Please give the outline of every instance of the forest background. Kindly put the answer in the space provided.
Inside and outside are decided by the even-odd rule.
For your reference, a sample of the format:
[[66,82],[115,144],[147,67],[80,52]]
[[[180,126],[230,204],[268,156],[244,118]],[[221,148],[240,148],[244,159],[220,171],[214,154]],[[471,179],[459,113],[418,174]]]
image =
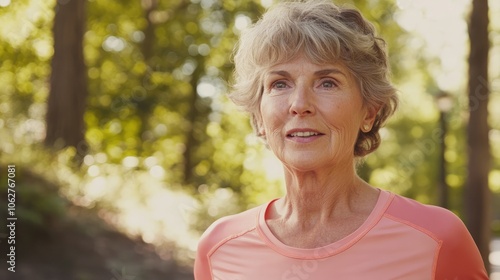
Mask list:
[[[4,239],[11,233],[0,229],[1,279],[192,279],[191,269],[199,236],[214,219],[258,205],[283,194],[280,164],[251,131],[248,118],[227,100],[228,83],[231,79],[231,53],[240,32],[259,17],[273,0],[140,0],[107,1],[85,0],[0,0],[0,220],[7,221],[8,189],[15,189],[16,243],[16,274],[8,273],[4,259],[9,250]],[[388,43],[394,82],[399,90],[402,103],[396,115],[382,131],[382,145],[359,169],[360,175],[373,185],[427,203],[448,207],[464,220],[476,239],[487,264],[500,265],[500,256],[489,257],[489,241],[500,233],[500,2],[484,0],[441,0],[437,1],[387,0],[342,0],[335,3],[357,6]],[[489,17],[484,33],[467,31],[482,28]],[[9,186],[11,176],[15,177],[15,184]]]

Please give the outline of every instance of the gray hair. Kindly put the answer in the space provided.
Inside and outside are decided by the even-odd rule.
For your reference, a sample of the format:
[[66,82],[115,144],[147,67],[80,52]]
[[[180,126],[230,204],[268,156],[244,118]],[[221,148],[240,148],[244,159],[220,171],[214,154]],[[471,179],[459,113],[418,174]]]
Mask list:
[[319,64],[339,62],[346,66],[357,82],[365,105],[372,106],[379,109],[371,130],[367,132],[359,131],[354,150],[354,155],[360,157],[368,154],[377,149],[380,144],[379,130],[396,109],[398,102],[396,90],[389,80],[390,72],[385,41],[376,36],[374,26],[363,17],[358,10],[339,7],[330,2],[321,0],[302,2],[283,2],[268,10],[260,20],[249,28],[243,31],[234,54],[234,83],[229,98],[237,105],[250,114],[254,131],[260,116],[260,102],[263,91],[263,75],[265,70],[274,65],[292,60],[302,53],[313,62]]

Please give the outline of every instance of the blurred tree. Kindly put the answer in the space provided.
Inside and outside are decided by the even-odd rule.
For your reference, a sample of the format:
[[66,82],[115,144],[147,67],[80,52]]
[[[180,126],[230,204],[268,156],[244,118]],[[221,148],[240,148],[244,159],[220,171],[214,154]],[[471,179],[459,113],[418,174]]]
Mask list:
[[[271,0],[130,0],[115,1],[75,0],[44,1],[19,0],[0,7],[0,83],[0,160],[7,164],[23,160],[28,167],[41,166],[39,174],[52,166],[67,166],[60,159],[40,161],[34,156],[44,138],[49,146],[80,145],[83,136],[65,139],[71,133],[83,132],[91,150],[81,170],[55,168],[62,178],[72,178],[61,193],[69,193],[90,205],[106,201],[111,205],[135,198],[156,195],[145,191],[150,180],[162,180],[161,186],[186,190],[199,198],[202,219],[192,221],[201,232],[217,217],[246,209],[281,194],[277,175],[269,176],[268,163],[264,158],[265,148],[251,132],[248,118],[232,106],[225,97],[233,66],[230,55],[241,30],[257,20]],[[374,185],[429,203],[435,203],[438,141],[432,97],[429,93],[434,86],[428,57],[424,57],[425,44],[397,24],[400,0],[339,0],[341,4],[355,5],[373,22],[388,45],[394,81],[400,89],[403,83],[414,91],[401,90],[402,105],[397,115],[382,132],[383,144],[360,168],[360,174]],[[460,116],[460,108],[454,108],[449,114],[460,120],[452,123],[446,139],[448,149],[446,157],[449,167],[447,179],[451,187],[451,209],[461,215],[462,187],[466,179],[465,156],[461,152],[466,145],[463,133],[465,128]],[[61,43],[77,39],[85,41],[68,48]],[[484,90],[485,79],[477,78],[475,89]],[[53,69],[51,83],[47,83],[51,57]],[[73,153],[73,148],[57,155],[62,159]],[[84,124],[77,120],[85,107]],[[479,193],[477,183],[468,198]],[[480,99],[486,95],[478,90],[475,96]],[[105,190],[114,196],[99,196]],[[54,35],[46,26],[54,24]],[[86,183],[74,183],[76,176]],[[32,213],[44,213],[37,206]],[[68,79],[69,75],[79,76],[78,80]],[[482,205],[469,208],[481,211]],[[83,91],[88,85],[88,99]],[[47,135],[44,126],[44,117],[47,124]],[[488,76],[473,74],[474,78]],[[83,65],[82,48],[86,59]],[[49,84],[52,91],[48,100]],[[431,63],[440,63],[437,57]]]
[[468,174],[465,186],[465,212],[466,222],[470,231],[480,250],[487,269],[490,270],[489,261],[489,247],[491,235],[491,196],[488,183],[488,178],[490,170],[490,156],[488,113],[489,87],[488,82],[488,55],[489,49],[488,26],[488,0],[473,0],[469,24],[469,31],[470,47],[468,81],[469,113],[469,120],[467,128],[468,160],[467,164]]
[[[142,42],[141,49],[143,59],[144,63],[149,70],[153,67],[151,60],[153,56],[153,51],[155,39],[155,23],[153,20],[154,14],[158,6],[158,0],[142,0],[141,5],[144,11],[145,26],[143,30],[144,38]],[[140,119],[140,127],[138,131],[139,139],[144,140],[145,132],[149,129],[148,125],[151,114],[151,109],[153,105],[151,101],[151,96],[147,96],[144,99],[137,102],[137,113]],[[147,81],[149,78],[146,71],[143,75],[142,79]],[[138,145],[139,153],[142,149],[143,145]]]
[[45,142],[47,146],[58,149],[70,146],[76,147],[80,156],[86,153],[86,142],[84,137],[85,127],[83,118],[86,106],[87,88],[87,76],[83,53],[83,38],[85,26],[85,0],[72,0],[70,1],[57,1],[55,8],[55,15],[53,31],[54,37],[54,54],[52,60],[52,71],[50,81],[50,93],[47,101],[48,105],[46,117],[47,128]]
[[[90,148],[87,167],[100,168],[99,176],[106,176],[108,166],[126,171],[131,167],[161,180],[170,188],[182,188],[204,199],[219,189],[224,189],[222,194],[231,194],[239,208],[245,209],[280,193],[278,183],[267,180],[262,156],[264,149],[252,134],[247,117],[236,110],[224,97],[233,67],[230,56],[240,32],[249,24],[256,21],[270,1],[242,0],[177,0],[167,1],[153,0],[91,1],[87,3],[85,42],[83,46],[88,78],[88,99],[84,117],[86,128],[85,136]],[[398,86],[404,81],[417,90],[411,94],[401,93],[403,100],[413,94],[415,102],[406,102],[397,115],[383,131],[383,144],[375,154],[369,156],[359,173],[372,184],[428,203],[436,203],[435,173],[437,169],[437,141],[434,137],[436,126],[432,108],[432,97],[425,91],[432,87],[432,78],[427,69],[429,63],[426,57],[417,55],[425,46],[397,24],[399,1],[343,0],[340,4],[355,5],[375,26],[388,45],[394,81]],[[0,109],[15,117],[20,132],[23,124],[28,125],[44,114],[47,90],[46,79],[52,48],[44,52],[40,42],[52,44],[49,34],[40,22],[33,34],[20,45],[12,42],[12,36],[1,36],[8,43],[0,51],[0,80],[9,85],[6,95],[0,95]],[[455,159],[449,160],[452,191],[451,208],[460,213],[459,196],[465,178],[463,166],[466,158],[455,152]],[[448,136],[450,154],[465,145],[459,135],[463,127],[461,122],[453,125]],[[16,1],[0,14],[7,24],[13,18],[22,19],[24,8]],[[36,88],[45,90],[33,93],[30,87],[36,80]],[[61,54],[56,47],[54,61]],[[47,121],[53,109],[49,103]],[[14,124],[13,117],[3,126]],[[31,104],[29,112],[18,108],[25,108]],[[53,18],[50,11],[46,22]],[[225,214],[220,212],[209,218]],[[51,95],[52,100],[62,100]]]
[[[241,123],[235,125],[227,121],[236,117],[222,113],[226,102],[221,93],[226,91],[225,80],[229,79],[232,68],[229,59],[238,31],[235,27],[235,18],[255,19],[262,8],[253,1],[230,2],[206,1],[164,1],[144,0],[139,3],[134,1],[112,2],[89,2],[89,25],[86,40],[85,50],[89,72],[89,105],[85,118],[88,128],[87,137],[94,151],[104,151],[109,163],[118,163],[128,156],[156,161],[166,171],[165,180],[169,186],[181,186],[193,192],[201,185],[228,187],[236,191],[241,190],[240,177],[244,172],[242,164],[247,150],[244,139],[250,130],[246,120],[240,119]],[[238,146],[228,145],[218,139],[223,134],[227,137],[240,139]],[[222,128],[218,135],[213,134],[217,127]],[[236,11],[236,6],[245,12]]]

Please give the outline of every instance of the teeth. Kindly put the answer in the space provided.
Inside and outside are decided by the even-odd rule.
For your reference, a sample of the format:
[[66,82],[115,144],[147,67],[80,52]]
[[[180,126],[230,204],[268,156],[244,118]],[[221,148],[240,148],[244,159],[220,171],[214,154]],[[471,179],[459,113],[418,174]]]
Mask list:
[[308,137],[318,135],[318,133],[314,132],[295,132],[290,135],[293,137]]

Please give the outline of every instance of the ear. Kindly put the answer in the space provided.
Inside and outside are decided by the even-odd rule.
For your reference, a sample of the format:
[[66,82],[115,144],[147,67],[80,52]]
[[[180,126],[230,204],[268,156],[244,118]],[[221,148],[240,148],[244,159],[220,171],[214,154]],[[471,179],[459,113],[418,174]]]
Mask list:
[[262,137],[265,135],[265,131],[264,127],[260,113],[256,113],[252,115],[252,124],[256,133],[257,133],[257,136]]
[[365,108],[365,115],[363,120],[361,124],[361,130],[366,133],[367,132],[371,131],[372,128],[377,116],[380,109],[380,106],[367,104]]
[[265,135],[265,131],[263,127],[260,127],[258,130],[258,136],[264,137]]

